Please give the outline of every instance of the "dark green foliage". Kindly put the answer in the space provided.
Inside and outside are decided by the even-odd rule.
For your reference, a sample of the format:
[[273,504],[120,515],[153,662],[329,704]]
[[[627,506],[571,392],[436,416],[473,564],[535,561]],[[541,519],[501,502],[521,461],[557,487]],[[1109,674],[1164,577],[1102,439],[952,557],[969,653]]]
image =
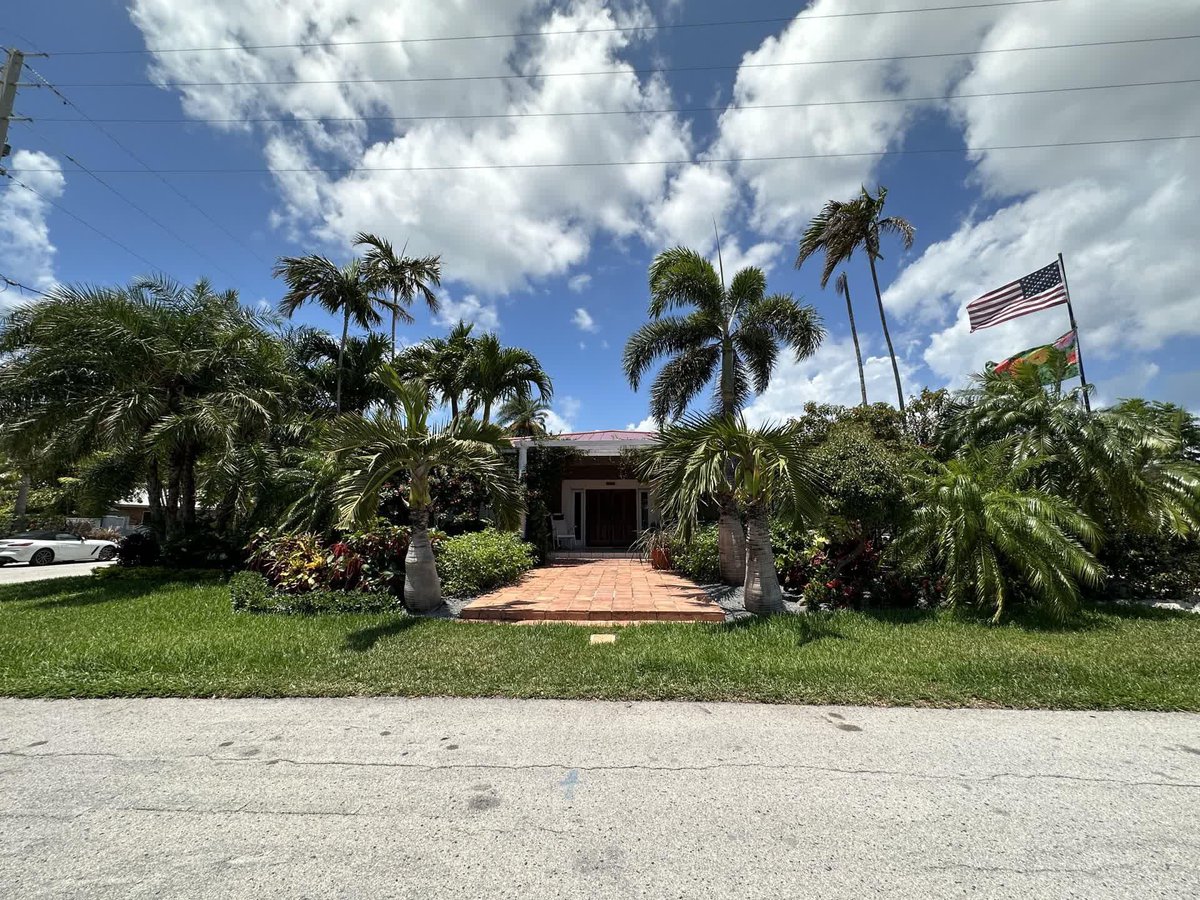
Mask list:
[[549,517],[559,502],[561,482],[569,465],[580,456],[577,452],[568,448],[532,446],[528,449],[526,470],[524,476],[527,510],[525,538],[533,545],[539,561],[544,561],[554,549],[554,539]]
[[1107,541],[1100,556],[1108,572],[1108,578],[1102,590],[1098,592],[1098,599],[1169,600],[1186,599],[1200,595],[1200,548],[1195,541],[1161,536],[1147,536],[1120,530]]
[[402,612],[398,598],[390,595],[357,591],[317,590],[299,594],[274,591],[265,577],[256,572],[238,572],[230,580],[229,587],[232,607],[235,612],[297,614]]
[[450,596],[461,597],[474,596],[513,582],[536,564],[535,549],[515,532],[488,529],[445,539],[437,549],[437,566],[445,593]]
[[720,581],[720,564],[718,544],[718,528],[716,524],[706,524],[693,529],[689,541],[677,540],[670,551],[675,568],[684,575],[701,584],[712,584]]
[[160,553],[159,543],[154,535],[150,533],[135,532],[123,538],[118,547],[118,562],[120,566],[127,567],[151,566],[157,563]]
[[170,567],[184,569],[233,569],[244,561],[243,541],[235,536],[219,532],[212,528],[201,525],[195,529],[169,538],[162,544],[158,562]]

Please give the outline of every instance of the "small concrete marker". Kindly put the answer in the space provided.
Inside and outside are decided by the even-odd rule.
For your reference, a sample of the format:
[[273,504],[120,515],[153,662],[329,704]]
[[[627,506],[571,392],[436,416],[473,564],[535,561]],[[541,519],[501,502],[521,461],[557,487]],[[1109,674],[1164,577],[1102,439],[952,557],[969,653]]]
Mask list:
[[616,642],[617,636],[616,634],[604,634],[594,633],[590,635],[590,644],[594,645],[601,644],[612,644]]

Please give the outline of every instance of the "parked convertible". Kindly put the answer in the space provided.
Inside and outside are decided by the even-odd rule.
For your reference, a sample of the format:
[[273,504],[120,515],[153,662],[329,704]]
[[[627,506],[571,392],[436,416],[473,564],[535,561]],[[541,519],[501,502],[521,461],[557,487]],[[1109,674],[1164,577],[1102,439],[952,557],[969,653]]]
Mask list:
[[31,531],[17,534],[0,540],[0,566],[18,562],[27,562],[31,565],[45,565],[55,562],[98,560],[103,561],[112,560],[117,555],[117,546],[113,541],[84,539],[72,533],[45,531]]

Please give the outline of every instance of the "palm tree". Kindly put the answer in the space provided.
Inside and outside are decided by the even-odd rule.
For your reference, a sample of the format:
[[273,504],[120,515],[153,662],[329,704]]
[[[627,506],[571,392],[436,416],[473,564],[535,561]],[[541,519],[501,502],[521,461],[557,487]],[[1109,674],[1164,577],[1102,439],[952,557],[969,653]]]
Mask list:
[[360,232],[355,239],[355,245],[369,247],[362,260],[370,278],[378,287],[392,291],[391,355],[394,359],[396,352],[396,334],[398,320],[403,319],[407,325],[413,321],[409,310],[416,294],[421,294],[430,312],[437,313],[440,307],[438,300],[431,288],[440,285],[441,265],[439,256],[412,258],[403,255],[404,249],[398,257],[390,242],[377,235]]
[[339,266],[324,256],[310,255],[301,257],[281,257],[273,270],[274,276],[283,278],[289,289],[280,302],[280,311],[290,318],[304,304],[313,301],[332,314],[342,314],[343,326],[338,355],[335,407],[339,413],[342,408],[342,390],[344,357],[351,321],[364,330],[379,324],[383,321],[376,307],[391,309],[393,304],[376,294],[379,287],[361,261],[356,259],[344,266]]
[[868,401],[863,363],[853,310],[846,272],[841,272],[835,282],[835,291],[846,299],[848,316],[854,347],[863,408],[868,405]]
[[442,426],[429,425],[432,402],[428,386],[417,380],[404,380],[392,366],[385,365],[378,376],[392,394],[393,405],[372,416],[348,414],[335,421],[325,447],[346,466],[336,491],[342,527],[367,524],[375,518],[381,489],[401,473],[407,474],[407,503],[410,511],[412,534],[405,561],[404,600],[412,611],[435,609],[441,603],[441,588],[428,532],[432,500],[429,476],[436,467],[473,477],[488,495],[492,508],[506,525],[516,521],[524,505],[515,472],[499,451],[505,440],[501,428],[464,417]]
[[481,422],[489,425],[494,404],[516,398],[529,398],[536,387],[541,400],[548,401],[554,395],[552,382],[535,356],[522,348],[503,346],[495,334],[489,333],[473,341],[466,363],[463,380],[470,393],[469,411],[481,410]]
[[904,414],[905,403],[897,361],[886,319],[876,268],[876,259],[881,259],[880,238],[883,233],[899,235],[906,250],[912,247],[915,229],[907,220],[897,216],[882,217],[888,189],[880,186],[873,198],[863,186],[859,197],[846,202],[829,201],[818,215],[813,219],[800,240],[796,265],[797,269],[811,256],[820,250],[825,252],[825,261],[821,283],[824,288],[836,268],[851,258],[859,248],[865,249],[871,273],[884,335],[895,379],[899,409]]
[[948,604],[992,612],[994,622],[1002,618],[1013,595],[1014,579],[1040,609],[1061,620],[1078,606],[1080,583],[1095,587],[1103,582],[1103,570],[1091,552],[1099,540],[1099,531],[1090,519],[1062,497],[1024,485],[1023,466],[1011,464],[1013,447],[1006,441],[986,449],[970,448],[963,457],[952,460],[918,481],[915,511],[895,544],[898,555],[922,568],[931,564],[942,578]]
[[0,326],[0,408],[10,412],[0,424],[0,444],[14,448],[42,447],[39,468],[54,475],[75,474],[115,460],[122,480],[110,485],[109,501],[133,490],[142,479],[148,496],[150,524],[168,537],[187,530],[196,522],[197,496],[205,490],[206,472],[226,466],[239,449],[264,439],[282,415],[294,391],[285,346],[266,330],[267,320],[241,306],[235,291],[215,292],[206,280],[186,288],[163,278],[115,288],[56,286],[43,302],[18,308]]
[[460,320],[445,337],[429,338],[402,351],[395,359],[394,366],[403,377],[423,380],[436,392],[440,401],[450,406],[452,417],[458,418],[463,399],[467,391],[466,379],[468,363],[476,341],[472,336],[473,324]]
[[545,402],[532,396],[510,398],[499,411],[499,421],[511,437],[547,437],[547,417],[551,410]]
[[[326,332],[317,328],[302,327],[286,334],[295,365],[307,389],[304,399],[306,409],[324,414],[333,413],[338,373],[336,361],[340,350],[339,344]],[[388,337],[372,332],[362,336],[350,336],[345,345],[342,376],[343,385],[342,412],[363,412],[372,404],[388,399],[389,394],[373,376],[389,356]]]
[[747,531],[743,581],[746,610],[755,613],[774,613],[784,609],[770,537],[771,515],[786,514],[798,524],[815,520],[821,514],[814,472],[808,460],[801,424],[794,422],[750,428],[742,417],[703,416],[692,416],[663,429],[642,468],[642,474],[650,483],[660,509],[676,520],[686,538],[703,504],[717,497],[731,497],[739,514],[746,518]]
[[[727,287],[711,262],[695,251],[677,246],[658,255],[649,269],[650,319],[629,338],[624,351],[623,367],[630,384],[636,391],[649,368],[662,357],[670,357],[653,381],[650,393],[650,413],[661,424],[679,418],[708,385],[714,384],[713,412],[728,419],[737,415],[751,394],[765,391],[781,349],[790,349],[798,361],[814,354],[824,335],[819,317],[811,306],[798,304],[790,295],[766,293],[766,278],[760,268],[748,267],[737,272]],[[740,584],[744,571],[744,532],[730,497],[718,495],[721,574],[729,584]],[[685,315],[668,315],[672,310],[687,310]]]

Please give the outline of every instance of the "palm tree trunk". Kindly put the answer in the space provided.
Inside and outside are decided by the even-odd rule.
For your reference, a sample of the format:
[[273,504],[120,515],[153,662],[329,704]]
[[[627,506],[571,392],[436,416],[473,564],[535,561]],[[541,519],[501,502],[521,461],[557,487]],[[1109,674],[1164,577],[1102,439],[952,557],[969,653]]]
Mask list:
[[888,350],[897,390],[899,410],[903,416],[905,412],[905,406],[903,393],[897,361],[887,323],[878,280],[874,258],[868,249],[867,254],[879,311],[881,319],[882,328]]
[[719,510],[718,531],[718,543],[720,574],[723,582],[730,585],[743,585],[746,572],[746,537],[741,518],[731,497],[723,496],[718,499]]
[[[745,579],[746,540],[741,518],[731,494],[724,493],[717,498],[719,511],[718,530],[718,544],[720,573],[723,582],[730,585],[742,585]],[[722,347],[720,399],[722,417],[732,418],[737,413],[734,379],[733,347],[730,341],[724,341]],[[727,478],[732,479],[734,463],[729,461],[726,474]]]
[[845,289],[845,295],[849,321],[856,358],[861,393],[862,405],[866,408],[868,401],[863,363],[852,305],[848,281],[843,282]]
[[30,489],[30,476],[26,473],[22,473],[19,480],[16,498],[14,503],[13,524],[14,530],[20,531],[25,529],[27,522],[27,515],[28,497]]
[[785,610],[771,545],[768,517],[763,510],[754,510],[749,517],[746,544],[744,602],[748,612],[761,615],[781,612]]
[[459,414],[459,396],[455,392],[449,395],[450,406],[451,404],[452,419],[457,421]]
[[486,425],[489,424],[491,411],[492,401],[489,399],[484,401],[482,413],[482,424]]
[[151,528],[160,539],[165,537],[165,525],[163,513],[162,494],[162,484],[159,469],[158,460],[150,460],[147,473],[147,508],[146,519]]
[[429,511],[427,507],[414,507],[409,511],[412,531],[408,549],[405,557],[404,600],[406,606],[410,611],[421,612],[433,610],[441,604],[441,587],[428,530],[429,522]]
[[398,317],[398,291],[393,290],[393,305],[391,327],[391,357],[394,362],[396,355],[396,341]]
[[195,470],[197,453],[190,450],[185,453],[181,469],[180,516],[181,528],[185,533],[192,530],[195,524],[196,516],[196,489]]
[[343,330],[339,347],[337,370],[336,392],[335,403],[336,411],[340,414],[342,407],[343,367],[345,350],[348,338],[348,331],[350,316],[350,311],[348,306],[344,314]]

